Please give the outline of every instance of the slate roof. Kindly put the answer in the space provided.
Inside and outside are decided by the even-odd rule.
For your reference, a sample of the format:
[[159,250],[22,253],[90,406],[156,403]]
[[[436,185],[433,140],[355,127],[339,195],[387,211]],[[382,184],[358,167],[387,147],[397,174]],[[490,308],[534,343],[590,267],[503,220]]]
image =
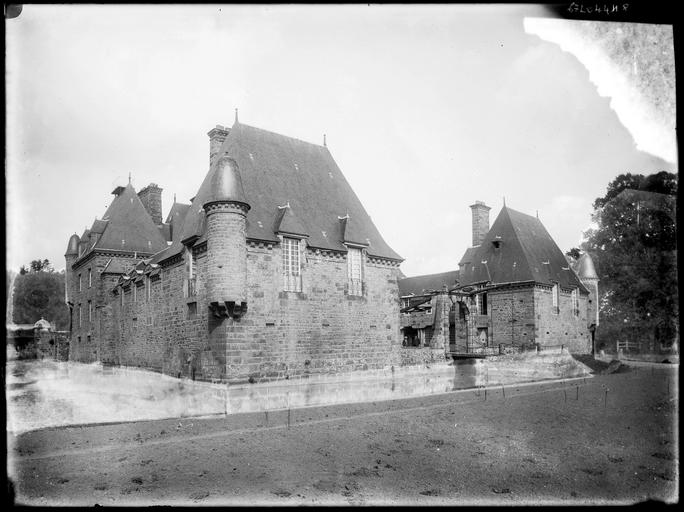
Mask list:
[[121,274],[125,273],[125,271],[120,263],[117,260],[111,259],[107,262],[101,273],[104,274]]
[[103,219],[94,221],[93,230],[86,230],[81,240],[88,236],[91,231],[97,230],[102,233],[97,240],[82,256],[96,249],[134,252],[155,253],[166,247],[166,240],[147,212],[130,182],[126,187],[117,187],[118,193],[108,208]]
[[459,265],[472,262],[472,258],[475,252],[476,248],[477,247],[468,247],[464,253],[464,254],[459,262]]
[[[461,276],[463,285],[487,282],[494,284],[525,282],[532,282],[551,285],[555,282],[566,288],[578,287],[582,291],[587,292],[565,257],[539,219],[504,206],[481,244],[474,252],[471,263],[467,263]],[[495,247],[494,241],[500,242],[499,247]]]
[[93,224],[90,230],[90,233],[102,234],[104,231],[107,225],[108,221],[106,220],[100,220],[96,219]]
[[190,205],[181,203],[174,202],[166,218],[165,223],[169,224],[174,223],[172,224],[178,225],[182,224],[186,214],[190,207]]
[[398,281],[400,296],[420,295],[434,291],[440,291],[445,284],[449,289],[454,288],[459,277],[459,270],[440,273],[409,277]]
[[[251,239],[278,242],[274,227],[280,214],[279,207],[289,203],[301,230],[308,234],[308,245],[318,248],[345,251],[343,225],[338,218],[348,214],[354,227],[353,238],[357,241],[368,245],[368,255],[398,260],[403,259],[387,245],[333,159],[327,147],[313,144],[242,124],[235,121],[218,154],[227,154],[237,162],[246,200],[251,208],[247,216],[247,237]],[[211,184],[220,158],[217,158],[195,196],[185,218],[180,240],[192,241],[193,237],[198,237],[194,243],[201,243],[204,230],[204,216],[203,206],[212,196]],[[156,261],[178,254],[183,249],[178,240],[174,240],[170,250],[164,251],[163,257],[155,257]]]

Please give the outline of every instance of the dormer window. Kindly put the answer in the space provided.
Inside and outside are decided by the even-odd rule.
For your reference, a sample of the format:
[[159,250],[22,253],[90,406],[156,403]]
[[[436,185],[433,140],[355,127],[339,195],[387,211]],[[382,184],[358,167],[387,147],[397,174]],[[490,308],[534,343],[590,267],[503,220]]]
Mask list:
[[347,256],[348,262],[348,282],[349,280],[348,294],[351,295],[363,296],[363,256],[362,249],[349,247]]
[[283,237],[282,244],[282,257],[284,290],[292,292],[301,292],[302,288],[300,250],[300,240],[293,238]]

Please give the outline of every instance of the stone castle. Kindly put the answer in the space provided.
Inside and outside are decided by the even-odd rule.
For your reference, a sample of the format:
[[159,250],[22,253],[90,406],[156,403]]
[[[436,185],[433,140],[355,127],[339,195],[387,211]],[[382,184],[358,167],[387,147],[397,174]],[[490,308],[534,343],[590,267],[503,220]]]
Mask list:
[[479,201],[472,205],[473,239],[454,272],[404,278],[398,267],[403,260],[383,239],[333,159],[326,145],[312,144],[236,122],[231,128],[217,126],[209,132],[209,169],[190,204],[174,203],[163,221],[161,188],[153,183],[136,193],[131,183],[113,189],[114,198],[102,218],[81,234],[70,237],[66,253],[66,294],[71,313],[69,358],[74,361],[139,366],[172,375],[207,380],[238,382],[446,361],[453,355],[505,353],[527,347],[561,346],[581,354],[592,350],[592,327],[598,324],[596,275],[587,254],[578,262],[568,262],[539,220],[504,206],[490,230],[489,207]]
[[[434,351],[424,359],[436,360],[442,351],[455,355],[508,353],[526,349],[566,349],[575,353],[588,353],[592,351],[595,331],[598,321],[598,278],[589,254],[583,254],[577,262],[565,257],[539,219],[504,206],[490,229],[489,222],[489,207],[477,200],[472,206],[472,246],[466,249],[457,269],[449,272],[406,278],[399,281],[402,304],[402,334],[404,346]],[[434,339],[435,334],[448,332],[448,346],[443,345],[444,336]]]
[[72,312],[70,360],[140,366],[168,374],[208,380],[240,381],[379,368],[402,363],[399,323],[398,279],[401,257],[385,242],[326,148],[236,122],[230,129],[219,125],[210,131],[210,168],[190,204],[175,203],[163,222],[160,186],[153,183],[136,193],[132,185],[116,187],[111,205],[81,236],[72,235],[67,247],[67,300]]

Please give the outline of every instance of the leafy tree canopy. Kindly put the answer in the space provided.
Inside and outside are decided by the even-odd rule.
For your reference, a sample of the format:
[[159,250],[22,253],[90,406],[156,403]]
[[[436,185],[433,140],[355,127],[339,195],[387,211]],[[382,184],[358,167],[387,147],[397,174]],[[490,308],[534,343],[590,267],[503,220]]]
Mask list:
[[[678,313],[677,265],[676,248],[676,210],[677,174],[664,172],[647,176],[631,174],[620,175],[608,185],[606,195],[594,201],[595,211],[593,217],[598,227],[585,233],[586,240],[582,248],[599,261],[600,297],[602,332],[623,339],[638,338],[642,341],[653,339],[668,344],[675,338]],[[628,188],[639,192],[621,194]],[[643,192],[657,192],[657,194],[647,194]]]
[[65,303],[65,272],[55,272],[47,259],[45,260],[33,260],[29,266],[30,270],[22,267],[26,271],[17,276],[14,282],[13,309],[13,322],[18,323],[34,323],[42,317],[47,320],[55,323],[60,330],[68,328],[69,316],[68,308]]
[[664,171],[658,173],[646,176],[639,174],[634,174],[628,173],[619,175],[609,184],[606,195],[595,200],[593,205],[595,209],[600,208],[617,196],[625,189],[631,189],[671,195],[676,195],[678,182],[677,175]]
[[32,260],[29,265],[29,269],[22,265],[20,272],[21,275],[24,275],[30,272],[54,272],[54,268],[47,258],[43,260]]

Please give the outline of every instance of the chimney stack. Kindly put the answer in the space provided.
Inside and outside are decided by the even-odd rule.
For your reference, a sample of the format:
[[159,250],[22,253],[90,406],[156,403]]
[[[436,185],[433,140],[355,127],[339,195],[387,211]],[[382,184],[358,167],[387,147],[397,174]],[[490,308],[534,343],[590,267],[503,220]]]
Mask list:
[[160,225],[163,223],[162,216],[162,199],[161,194],[162,190],[156,183],[152,183],[139,191],[138,195],[144,207],[151,217],[155,225]]
[[220,125],[216,125],[216,127],[209,131],[207,135],[209,136],[210,144],[210,166],[213,164],[220,149],[222,145],[229,133],[230,129],[226,127]]
[[481,245],[489,230],[489,213],[490,207],[486,206],[484,202],[479,200],[469,207],[472,209],[472,245],[473,247]]

